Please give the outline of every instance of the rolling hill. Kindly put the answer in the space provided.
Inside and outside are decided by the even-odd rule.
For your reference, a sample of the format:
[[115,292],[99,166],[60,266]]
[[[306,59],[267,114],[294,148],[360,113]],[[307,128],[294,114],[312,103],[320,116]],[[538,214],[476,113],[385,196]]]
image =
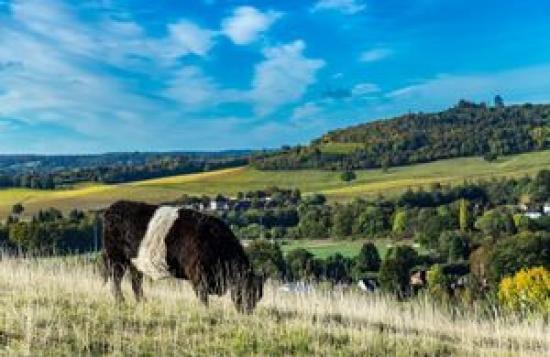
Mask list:
[[266,170],[313,169],[329,169],[333,170],[362,169],[399,166],[451,158],[481,156],[492,161],[495,157],[550,148],[550,104],[529,104],[505,106],[499,102],[495,107],[490,107],[483,103],[477,104],[462,100],[456,106],[437,113],[410,113],[394,118],[375,121],[329,132],[317,139],[313,140],[309,146],[284,147],[278,152],[259,153],[252,158],[251,162],[254,167]]
[[114,185],[98,184],[81,184],[69,189],[59,190],[40,190],[13,188],[0,190],[0,217],[5,217],[15,203],[23,203],[28,214],[33,213],[42,208],[54,207],[66,211],[74,208],[85,209],[101,208],[118,199],[127,199],[160,202],[176,199],[183,194],[200,195],[214,195],[218,193],[233,195],[240,191],[263,189],[270,186],[289,187],[297,187],[305,194],[317,192],[325,194],[331,200],[348,200],[354,197],[381,193],[388,194],[399,192],[407,188],[438,182],[451,184],[461,182],[466,179],[477,179],[495,176],[520,176],[534,173],[545,168],[550,168],[550,150],[501,157],[491,163],[479,158],[460,158],[392,168],[387,173],[379,169],[362,170],[356,171],[357,179],[349,183],[341,182],[340,172],[322,170],[274,171],[262,171],[247,166],[194,174],[181,175]]

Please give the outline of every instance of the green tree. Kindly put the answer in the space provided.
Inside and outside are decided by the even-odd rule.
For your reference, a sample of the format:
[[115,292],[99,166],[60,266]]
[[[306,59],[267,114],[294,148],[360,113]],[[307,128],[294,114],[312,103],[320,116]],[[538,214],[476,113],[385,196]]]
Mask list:
[[461,199],[459,202],[459,226],[461,231],[467,231],[471,228],[471,224],[470,203],[465,199]]
[[265,240],[254,240],[247,246],[246,251],[249,258],[256,271],[257,271],[264,276],[281,280],[285,273],[285,263],[282,252],[279,245]]
[[23,213],[24,211],[24,207],[21,203],[17,203],[12,206],[12,213],[16,215],[19,215]]
[[505,276],[514,274],[521,269],[541,266],[550,269],[550,233],[546,232],[540,232],[536,233],[528,232],[523,232],[515,236],[497,242],[492,249],[487,262],[489,273],[489,277],[493,282],[498,282]]
[[339,237],[346,237],[351,235],[354,221],[354,217],[352,207],[349,205],[344,205],[336,204],[333,210],[333,221],[332,232],[334,236]]
[[443,259],[449,262],[454,262],[462,260],[466,260],[469,254],[469,241],[468,237],[464,232],[458,231],[445,231],[441,233],[439,238],[438,251],[442,259]]
[[511,214],[505,210],[501,209],[494,209],[486,212],[482,217],[478,218],[475,224],[475,227],[480,230],[486,235],[492,238],[493,241],[497,240],[500,237],[507,234],[511,234],[515,233],[515,226]]
[[364,235],[374,237],[382,233],[387,229],[386,224],[386,220],[383,211],[379,207],[375,206],[368,206],[364,211],[360,213],[356,220],[354,225],[353,230],[355,234]]
[[381,263],[381,259],[378,250],[373,242],[368,242],[364,243],[358,255],[355,259],[353,270],[354,275],[356,279],[360,279],[369,273],[378,271]]
[[312,253],[302,248],[298,248],[289,252],[286,257],[288,268],[291,275],[292,279],[297,280],[308,280],[314,277],[318,273],[317,270],[316,262]]
[[350,182],[356,179],[356,175],[354,171],[349,170],[345,170],[341,175],[341,180],[345,182]]
[[406,232],[408,227],[409,219],[408,213],[406,209],[401,209],[395,213],[393,223],[392,230],[394,233],[401,234]]
[[384,290],[395,293],[399,296],[404,296],[407,292],[409,286],[410,274],[411,269],[418,263],[418,254],[414,249],[408,246],[397,246],[388,250],[385,258],[381,264],[379,274],[379,282]]
[[351,280],[351,276],[350,275],[352,263],[350,259],[346,258],[340,253],[335,253],[326,258],[324,264],[324,274],[325,278],[333,283],[347,282]]
[[438,299],[443,299],[447,298],[448,294],[448,284],[449,282],[447,276],[444,274],[442,266],[439,264],[434,264],[427,273],[427,279],[428,287],[430,294]]

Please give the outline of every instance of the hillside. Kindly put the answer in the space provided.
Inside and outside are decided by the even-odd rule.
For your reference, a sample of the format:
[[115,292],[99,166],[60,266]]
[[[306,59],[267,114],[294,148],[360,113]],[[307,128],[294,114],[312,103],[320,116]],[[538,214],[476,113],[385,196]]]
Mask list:
[[363,170],[357,171],[357,179],[349,183],[341,182],[339,172],[320,170],[282,171],[262,171],[247,167],[232,168],[202,173],[182,175],[115,185],[95,184],[83,184],[70,189],[58,190],[40,190],[13,188],[0,190],[0,217],[5,217],[15,203],[23,203],[27,214],[33,213],[42,208],[55,207],[68,212],[71,208],[90,209],[103,207],[118,199],[128,199],[158,202],[174,200],[184,194],[199,195],[203,194],[214,195],[221,193],[234,196],[238,191],[262,189],[272,186],[291,188],[298,188],[305,194],[316,192],[325,194],[330,200],[348,200],[354,197],[381,193],[388,194],[399,192],[409,187],[415,187],[436,182],[447,183],[459,183],[466,179],[477,179],[495,176],[521,176],[534,173],[542,169],[550,167],[550,151],[536,152],[502,157],[493,162],[487,162],[480,158],[463,158],[392,168],[386,173],[379,169]]
[[89,155],[0,155],[0,187],[15,187],[39,189],[52,189],[61,188],[83,182],[114,183],[119,183],[198,172],[201,172],[230,167],[242,166],[248,162],[248,157],[252,152],[244,150],[230,150],[217,152],[153,152],[113,153]]
[[500,104],[494,107],[462,101],[455,106],[439,113],[411,113],[391,119],[375,121],[343,129],[332,131],[315,140],[307,147],[284,148],[278,152],[261,154],[254,157],[251,163],[257,168],[267,170],[305,169],[310,168],[340,170],[398,166],[451,158],[477,156],[484,156],[488,161],[500,156],[546,149],[550,148],[550,105],[534,105],[530,104],[506,106]]

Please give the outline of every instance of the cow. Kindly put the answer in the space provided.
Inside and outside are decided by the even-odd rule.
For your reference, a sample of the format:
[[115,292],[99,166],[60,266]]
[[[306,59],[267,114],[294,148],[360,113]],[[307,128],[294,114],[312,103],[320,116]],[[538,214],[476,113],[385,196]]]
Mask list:
[[121,289],[121,282],[126,272],[130,273],[132,289],[137,301],[143,300],[142,280],[145,274],[156,280],[169,277],[189,280],[193,287],[195,294],[204,305],[208,306],[208,298],[209,294],[223,295],[230,289],[232,302],[240,313],[251,313],[263,294],[263,279],[255,274],[241,244],[226,224],[219,219],[193,210],[176,207],[160,206],[130,201],[117,201],[107,208],[103,215],[103,244],[102,257],[105,281],[111,280],[113,293],[117,302],[125,301]]

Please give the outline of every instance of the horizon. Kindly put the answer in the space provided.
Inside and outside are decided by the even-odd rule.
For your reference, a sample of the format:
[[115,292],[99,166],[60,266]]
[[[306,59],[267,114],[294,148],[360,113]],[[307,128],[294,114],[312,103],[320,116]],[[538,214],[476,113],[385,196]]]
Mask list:
[[545,17],[550,5],[532,0],[512,4],[489,0],[483,2],[416,0],[405,3],[395,0],[378,3],[371,0],[325,0],[301,2],[239,1],[202,1],[194,3],[151,4],[142,0],[128,0],[115,5],[109,1],[87,1],[74,4],[70,1],[0,0],[0,155],[89,155],[126,152],[210,152],[273,149],[286,145],[306,144],[327,131],[407,113],[440,111],[451,106],[461,99],[489,102],[499,93],[507,104],[550,102],[550,52],[543,50],[550,45],[550,24]]

